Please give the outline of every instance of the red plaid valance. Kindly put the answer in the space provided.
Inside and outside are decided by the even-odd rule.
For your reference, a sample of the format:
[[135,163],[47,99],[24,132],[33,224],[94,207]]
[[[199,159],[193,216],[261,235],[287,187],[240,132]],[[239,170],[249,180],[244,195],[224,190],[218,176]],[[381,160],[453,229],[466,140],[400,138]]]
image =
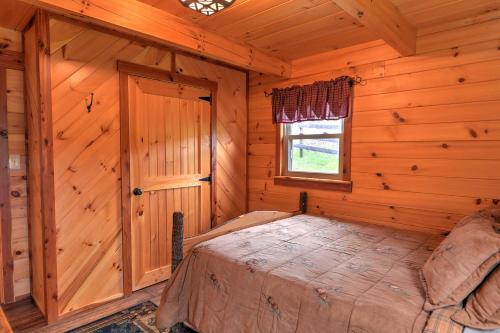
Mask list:
[[322,81],[316,82],[310,85],[300,86],[294,86],[282,89],[273,88],[272,101],[273,123],[291,123],[312,120],[328,120],[344,118],[348,117],[350,108],[352,80],[352,78],[345,76],[329,81]]

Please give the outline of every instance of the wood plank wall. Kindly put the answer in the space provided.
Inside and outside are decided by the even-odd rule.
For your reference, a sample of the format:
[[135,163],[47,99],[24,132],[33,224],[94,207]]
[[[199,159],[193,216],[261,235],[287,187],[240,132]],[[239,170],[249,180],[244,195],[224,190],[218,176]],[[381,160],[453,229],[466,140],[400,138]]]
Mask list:
[[20,159],[20,168],[15,170],[11,169],[10,174],[10,187],[11,201],[12,223],[12,250],[14,261],[14,296],[17,298],[30,294],[30,287],[29,251],[28,238],[27,186],[26,177],[26,153],[24,99],[24,85],[23,72],[16,70],[7,70],[7,82],[8,92],[7,96],[8,108],[9,140],[9,155],[19,155]]
[[[11,216],[12,222],[11,248],[13,260],[13,275],[14,297],[18,299],[30,294],[30,271],[29,258],[27,208],[26,153],[25,126],[24,99],[24,84],[23,71],[10,69],[6,69],[7,81],[7,113],[8,135],[8,144],[9,156],[17,155],[20,159],[20,169],[10,170],[10,189],[9,187]],[[18,52],[22,52],[22,36],[20,32],[0,27],[0,48],[11,51]]]
[[311,83],[317,80],[327,80],[342,75],[359,75],[367,81],[366,86],[355,86],[353,125],[352,165],[353,192],[349,194],[310,190],[309,209],[311,213],[407,228],[435,231],[448,230],[463,216],[483,207],[500,205],[500,15],[496,12],[419,31],[417,56],[399,58],[391,48],[379,41],[301,59],[294,62],[293,79],[286,81],[260,75],[252,75],[250,81],[249,137],[249,210],[273,209],[288,210],[297,208],[298,192],[304,189],[273,185],[275,155],[275,129],[271,122],[271,99],[264,96],[264,91],[270,92],[272,88]]
[[204,61],[187,56],[177,55],[176,60],[176,71],[186,75],[204,78],[218,82],[218,92],[217,107],[218,111],[217,128],[217,191],[216,195],[217,201],[216,213],[217,217],[217,225],[246,212],[246,195],[241,195],[246,188],[247,125],[247,78],[245,74],[237,70],[221,66],[209,65]]
[[[118,73],[116,69],[117,59],[171,70],[172,56],[168,51],[143,45],[124,38],[61,21],[51,20],[52,89],[53,121],[57,235],[59,312],[62,314],[123,295],[122,285],[120,191],[120,137]],[[218,205],[218,221],[224,221],[245,212],[246,199],[243,194],[236,200],[229,200],[224,195],[226,186],[245,191],[246,125],[246,74],[209,63],[179,56],[178,65],[184,74],[210,79],[219,82],[218,111],[218,176],[217,185],[220,195]],[[92,111],[88,114],[86,106],[90,101],[91,92],[95,94]]]

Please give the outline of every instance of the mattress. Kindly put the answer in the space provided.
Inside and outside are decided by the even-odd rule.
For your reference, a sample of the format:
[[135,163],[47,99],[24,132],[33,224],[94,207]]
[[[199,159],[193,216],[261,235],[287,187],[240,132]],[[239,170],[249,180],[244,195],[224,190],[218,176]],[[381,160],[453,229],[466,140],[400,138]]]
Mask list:
[[196,246],[186,257],[169,282],[163,294],[157,317],[157,324],[162,328],[168,328],[179,322],[185,322],[201,333],[267,332],[407,333],[422,332],[428,315],[423,309],[424,293],[419,278],[419,269],[442,239],[438,236],[423,233],[394,229],[368,224],[339,221],[321,217],[301,215],[241,230],[209,240]]

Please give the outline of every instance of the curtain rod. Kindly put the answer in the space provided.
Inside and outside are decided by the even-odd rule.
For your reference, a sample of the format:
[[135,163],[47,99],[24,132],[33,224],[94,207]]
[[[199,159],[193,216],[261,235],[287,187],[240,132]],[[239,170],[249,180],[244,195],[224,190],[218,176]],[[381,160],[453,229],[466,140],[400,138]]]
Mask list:
[[[363,86],[366,85],[367,81],[363,79],[363,78],[359,76],[353,77],[347,76],[349,77],[351,86],[355,85],[359,85]],[[264,93],[265,97],[269,97],[273,95],[273,92],[269,93],[266,91],[264,91]]]

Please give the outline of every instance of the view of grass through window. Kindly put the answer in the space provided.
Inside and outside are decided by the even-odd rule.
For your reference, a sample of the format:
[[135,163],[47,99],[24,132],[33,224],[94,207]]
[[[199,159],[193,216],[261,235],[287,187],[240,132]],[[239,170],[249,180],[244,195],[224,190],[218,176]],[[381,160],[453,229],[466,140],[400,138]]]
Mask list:
[[293,172],[320,174],[339,174],[340,145],[343,129],[343,120],[322,120],[320,121],[309,121],[287,124],[285,128],[285,135],[290,137],[287,139],[288,147],[287,157],[288,161],[288,171]]
[[319,173],[338,174],[339,172],[339,139],[304,139],[302,140],[292,140],[291,145],[292,154],[291,159],[290,171],[301,172]]

